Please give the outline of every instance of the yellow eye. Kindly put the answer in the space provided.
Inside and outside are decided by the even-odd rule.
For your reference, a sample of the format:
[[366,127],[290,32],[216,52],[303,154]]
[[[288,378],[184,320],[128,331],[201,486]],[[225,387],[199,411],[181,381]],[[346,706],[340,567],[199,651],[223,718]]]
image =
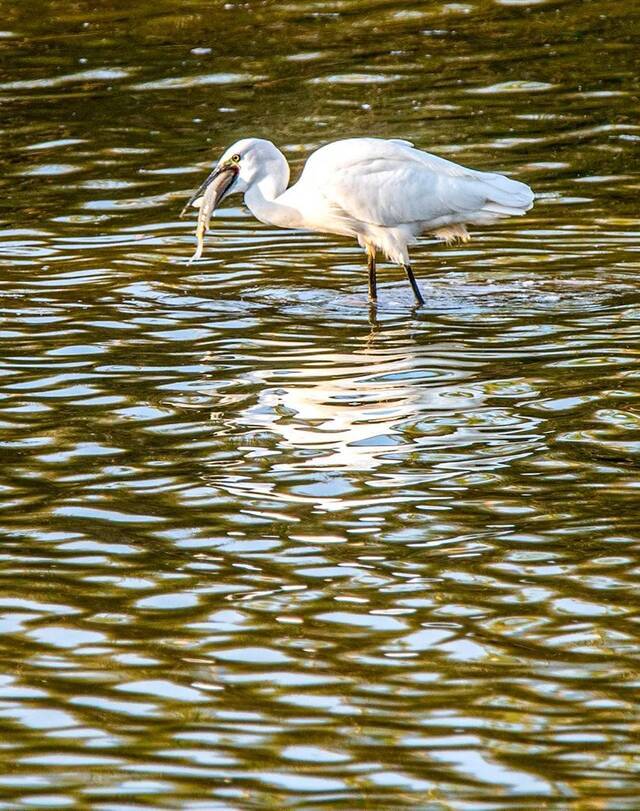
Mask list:
[[235,163],[239,163],[241,159],[241,156],[237,153],[231,156],[231,161]]

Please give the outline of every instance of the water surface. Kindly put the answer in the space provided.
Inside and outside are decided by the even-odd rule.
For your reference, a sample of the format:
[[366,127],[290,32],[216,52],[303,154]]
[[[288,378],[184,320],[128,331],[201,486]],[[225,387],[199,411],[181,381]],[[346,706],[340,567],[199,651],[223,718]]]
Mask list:
[[[437,810],[638,808],[638,630],[640,403],[637,52],[640,18],[626,2],[480,1],[465,3],[318,3],[82,2],[3,3],[1,36],[0,369],[0,808],[185,809],[418,809]],[[286,152],[296,176],[308,152],[333,138],[369,133],[402,138],[477,168],[504,171],[531,184],[540,197],[528,218],[477,231],[471,244],[452,249],[426,240],[413,257],[428,304],[417,311],[401,269],[383,269],[377,313],[367,307],[365,259],[357,246],[339,238],[277,230],[255,222],[237,199],[215,219],[202,261],[190,265],[194,223],[177,219],[186,198],[224,147],[245,134],[271,137]]]

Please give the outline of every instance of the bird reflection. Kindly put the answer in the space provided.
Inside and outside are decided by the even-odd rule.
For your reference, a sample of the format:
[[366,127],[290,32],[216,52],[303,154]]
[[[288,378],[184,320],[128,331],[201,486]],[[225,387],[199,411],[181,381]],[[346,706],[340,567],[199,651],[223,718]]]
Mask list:
[[380,326],[374,321],[363,349],[352,354],[325,352],[294,375],[277,381],[278,371],[272,369],[256,371],[252,375],[258,385],[258,400],[237,415],[236,422],[243,426],[259,426],[280,436],[284,445],[309,452],[298,459],[296,466],[333,469],[373,469],[385,463],[385,454],[408,447],[409,443],[403,431],[403,422],[414,418],[429,391],[418,385],[419,372],[414,354],[405,346],[392,352],[373,348]]

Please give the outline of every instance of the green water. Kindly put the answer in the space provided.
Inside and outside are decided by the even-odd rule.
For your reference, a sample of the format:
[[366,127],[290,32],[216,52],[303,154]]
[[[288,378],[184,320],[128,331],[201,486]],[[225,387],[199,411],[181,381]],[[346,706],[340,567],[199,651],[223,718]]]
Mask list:
[[[0,314],[0,809],[186,809],[190,811],[412,809],[443,811],[637,809],[640,790],[639,632],[640,294],[638,287],[639,9],[630,2],[491,0],[455,3],[339,2],[79,2],[0,3]],[[235,197],[214,221],[202,261],[192,264],[194,222],[176,215],[223,148],[245,135],[269,136],[285,151],[296,176],[309,151],[331,139],[359,134],[399,137],[477,168],[507,172],[533,186],[539,199],[528,217],[474,232],[473,242],[454,249],[426,240],[412,256],[428,304],[417,311],[401,268],[381,268],[377,314],[368,308],[364,254],[346,239],[277,230],[255,222]]]

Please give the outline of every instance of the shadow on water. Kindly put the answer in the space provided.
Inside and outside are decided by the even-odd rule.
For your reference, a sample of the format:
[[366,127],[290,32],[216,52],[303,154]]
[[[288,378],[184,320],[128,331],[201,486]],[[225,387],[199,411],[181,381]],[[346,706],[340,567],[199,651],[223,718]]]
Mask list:
[[[0,809],[44,807],[114,809],[415,808],[432,810],[638,808],[637,736],[640,400],[637,185],[635,173],[638,16],[627,2],[535,2],[207,4],[50,2],[39,8],[0,1],[0,100],[3,104],[0,217]],[[237,202],[219,213],[201,261],[189,265],[195,224],[176,215],[221,149],[243,134],[267,135],[284,148],[296,177],[308,152],[329,139],[362,133],[400,137],[474,167],[507,172],[532,184],[539,198],[527,218],[480,231],[461,249],[425,241],[412,258],[428,304],[418,311],[401,269],[381,267],[378,308],[368,307],[363,253],[347,241],[260,226]]]

